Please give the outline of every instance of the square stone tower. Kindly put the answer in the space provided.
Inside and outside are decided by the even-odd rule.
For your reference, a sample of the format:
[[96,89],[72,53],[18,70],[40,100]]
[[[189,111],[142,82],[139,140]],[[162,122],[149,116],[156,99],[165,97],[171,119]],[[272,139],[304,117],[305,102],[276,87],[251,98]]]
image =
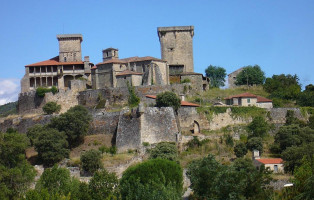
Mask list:
[[81,43],[83,39],[82,35],[80,34],[60,34],[56,36],[59,42],[59,62],[78,62],[82,61],[81,47]]
[[157,27],[161,47],[161,51],[162,59],[167,61],[169,65],[170,75],[173,75],[184,72],[194,72],[193,55],[193,46],[194,26],[176,26],[172,27]]

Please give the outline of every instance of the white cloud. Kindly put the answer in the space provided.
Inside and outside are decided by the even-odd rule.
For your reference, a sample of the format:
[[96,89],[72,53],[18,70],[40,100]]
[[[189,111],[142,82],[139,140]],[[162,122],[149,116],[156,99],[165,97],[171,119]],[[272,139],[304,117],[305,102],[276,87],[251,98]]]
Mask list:
[[11,102],[15,101],[18,99],[18,95],[20,91],[20,83],[18,79],[6,79],[0,78],[0,105],[2,105]]

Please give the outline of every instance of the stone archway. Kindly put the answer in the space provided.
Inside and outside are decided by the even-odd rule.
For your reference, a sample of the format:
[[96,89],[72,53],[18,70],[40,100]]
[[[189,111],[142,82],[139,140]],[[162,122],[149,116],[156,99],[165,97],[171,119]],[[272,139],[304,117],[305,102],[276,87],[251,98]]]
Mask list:
[[200,128],[199,123],[195,120],[194,119],[193,128],[193,133],[195,134],[199,134],[200,132]]

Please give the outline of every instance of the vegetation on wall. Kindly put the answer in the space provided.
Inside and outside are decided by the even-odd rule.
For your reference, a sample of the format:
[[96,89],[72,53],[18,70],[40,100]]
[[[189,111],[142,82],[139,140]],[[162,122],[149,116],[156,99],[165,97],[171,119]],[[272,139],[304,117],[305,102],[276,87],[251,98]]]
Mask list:
[[128,83],[130,82],[127,82],[128,92],[129,92],[128,103],[129,107],[133,108],[134,107],[138,106],[140,102],[140,98],[136,95],[135,91],[134,86],[132,86]]
[[54,113],[58,113],[61,109],[61,105],[60,105],[55,102],[50,102],[46,103],[43,107],[43,111],[47,114],[49,115]]
[[159,107],[173,107],[174,110],[177,110],[181,105],[181,101],[179,97],[173,92],[166,91],[166,92],[161,93],[157,95],[156,102],[156,106]]
[[56,86],[52,86],[51,88],[39,87],[36,89],[36,92],[37,96],[42,97],[46,96],[45,95],[45,93],[52,92],[54,94],[55,94],[59,91],[58,90]]

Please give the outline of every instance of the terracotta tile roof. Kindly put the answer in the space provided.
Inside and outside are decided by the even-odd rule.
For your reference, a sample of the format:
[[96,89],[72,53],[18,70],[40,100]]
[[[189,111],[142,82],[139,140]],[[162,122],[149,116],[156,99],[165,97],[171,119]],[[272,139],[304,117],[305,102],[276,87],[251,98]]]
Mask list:
[[273,101],[264,97],[258,96],[257,97],[257,103],[266,102],[271,102]]
[[96,64],[98,65],[102,64],[115,63],[119,64],[122,63],[126,64],[127,63],[133,62],[148,61],[155,61],[166,62],[166,61],[156,58],[148,56],[142,57],[134,56],[136,57],[132,57],[120,59],[110,59],[103,62]]
[[256,95],[249,93],[242,93],[242,94],[230,96],[231,97],[223,98],[225,99],[240,98],[257,98],[257,95]]
[[[201,106],[200,105],[192,103],[185,101],[181,101],[181,106],[197,107]],[[148,98],[156,99],[158,97],[155,95],[144,95]]]
[[116,75],[116,76],[131,75],[142,75],[143,73],[136,72],[128,70],[125,70],[117,74]]
[[27,65],[24,67],[39,66],[44,66],[59,65],[71,65],[80,64],[84,64],[84,62],[83,61],[75,62],[59,62],[59,56],[55,56],[57,57],[51,58],[51,59],[39,62]]
[[282,164],[283,162],[284,161],[280,158],[265,158],[261,159],[255,159],[259,162],[265,164]]

